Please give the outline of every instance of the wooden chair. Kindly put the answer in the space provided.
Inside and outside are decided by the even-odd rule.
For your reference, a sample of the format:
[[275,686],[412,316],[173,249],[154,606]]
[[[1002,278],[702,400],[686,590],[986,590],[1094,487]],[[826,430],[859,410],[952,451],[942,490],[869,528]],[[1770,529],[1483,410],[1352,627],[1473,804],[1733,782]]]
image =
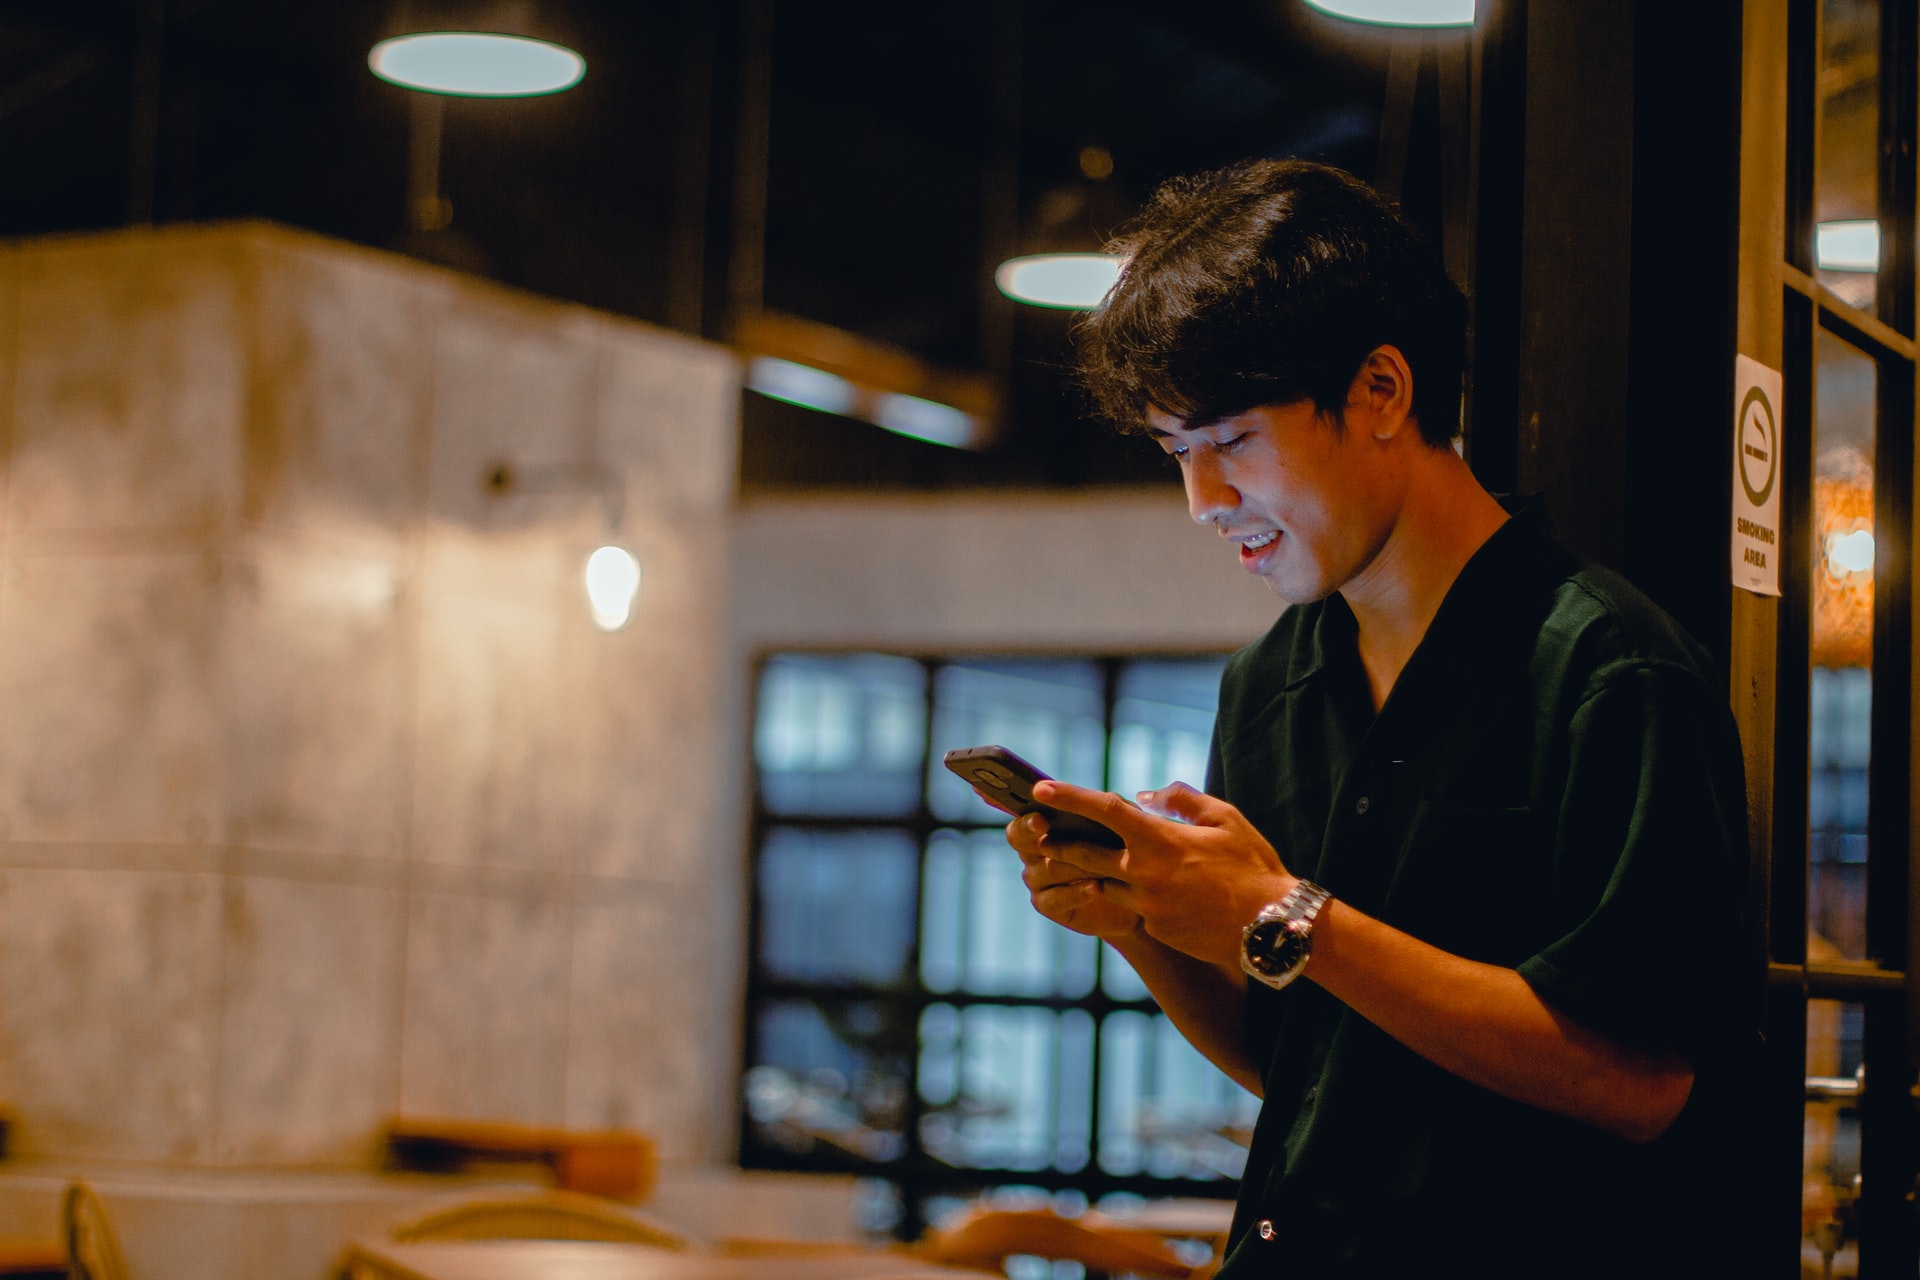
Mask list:
[[931,1229],[910,1247],[923,1260],[1003,1272],[1008,1256],[1023,1255],[1080,1262],[1091,1280],[1118,1275],[1190,1280],[1195,1268],[1174,1253],[1158,1234],[1099,1222],[1091,1224],[1047,1210],[1016,1210],[975,1208],[949,1224]]
[[61,1235],[71,1280],[128,1280],[128,1272],[103,1201],[88,1183],[76,1180],[65,1189],[61,1205]]
[[436,1241],[516,1239],[621,1242],[682,1251],[694,1244],[688,1237],[621,1204],[590,1195],[557,1189],[483,1195],[436,1208],[390,1228],[388,1237],[397,1243]]

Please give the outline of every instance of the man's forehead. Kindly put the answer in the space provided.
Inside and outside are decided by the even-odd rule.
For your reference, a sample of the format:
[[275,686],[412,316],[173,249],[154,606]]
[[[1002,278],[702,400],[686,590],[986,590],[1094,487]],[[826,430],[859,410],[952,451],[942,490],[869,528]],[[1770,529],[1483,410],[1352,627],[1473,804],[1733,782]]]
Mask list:
[[1149,405],[1144,415],[1147,435],[1164,438],[1197,433],[1231,420],[1235,415],[1226,414],[1200,415],[1184,418]]
[[1147,434],[1163,437],[1194,432],[1220,419],[1216,418],[1185,418],[1149,405],[1144,414]]

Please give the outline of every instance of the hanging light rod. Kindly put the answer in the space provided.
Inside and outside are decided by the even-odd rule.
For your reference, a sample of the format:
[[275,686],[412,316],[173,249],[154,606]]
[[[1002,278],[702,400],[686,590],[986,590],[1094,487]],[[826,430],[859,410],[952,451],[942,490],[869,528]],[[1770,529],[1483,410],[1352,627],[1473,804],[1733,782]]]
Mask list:
[[369,52],[368,66],[377,77],[407,88],[435,94],[476,97],[528,97],[562,92],[580,82],[585,73],[585,59],[572,50],[549,42],[506,34],[464,31],[415,33],[382,41]]
[[1423,27],[1471,27],[1475,20],[1475,0],[1306,0],[1311,7],[1340,18],[1382,26]]

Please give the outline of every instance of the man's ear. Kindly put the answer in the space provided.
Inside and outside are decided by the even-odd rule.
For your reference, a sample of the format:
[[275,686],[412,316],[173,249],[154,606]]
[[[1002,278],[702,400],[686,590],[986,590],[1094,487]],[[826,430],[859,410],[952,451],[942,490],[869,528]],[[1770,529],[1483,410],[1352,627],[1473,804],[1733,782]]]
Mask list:
[[1356,375],[1350,390],[1348,416],[1350,422],[1357,411],[1361,415],[1368,431],[1374,438],[1385,440],[1394,437],[1412,417],[1413,376],[1405,357],[1395,345],[1383,344],[1369,353]]

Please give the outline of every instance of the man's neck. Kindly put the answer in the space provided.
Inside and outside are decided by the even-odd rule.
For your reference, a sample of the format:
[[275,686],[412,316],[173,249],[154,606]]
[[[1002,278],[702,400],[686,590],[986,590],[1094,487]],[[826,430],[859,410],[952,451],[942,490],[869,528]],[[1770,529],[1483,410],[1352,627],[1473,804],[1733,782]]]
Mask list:
[[1425,635],[1444,598],[1468,561],[1508,518],[1504,509],[1478,482],[1463,462],[1449,450],[1420,463],[1431,471],[1408,489],[1408,498],[1384,545],[1362,573],[1340,589],[1358,624],[1357,645],[1369,680],[1376,710],[1383,706],[1399,675]]

